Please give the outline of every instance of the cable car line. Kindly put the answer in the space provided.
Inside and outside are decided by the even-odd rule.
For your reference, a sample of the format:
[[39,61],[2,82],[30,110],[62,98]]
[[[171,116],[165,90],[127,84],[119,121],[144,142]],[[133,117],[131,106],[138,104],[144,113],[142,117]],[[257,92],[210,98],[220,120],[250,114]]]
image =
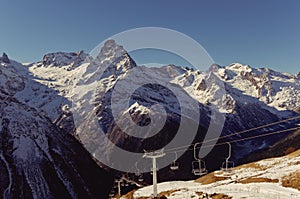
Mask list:
[[[243,141],[257,138],[264,137],[275,134],[279,134],[285,132],[296,130],[299,130],[300,128],[300,127],[297,127],[293,128],[277,131],[269,133],[262,134],[255,136],[248,137],[235,140],[219,143],[218,143],[214,145],[209,145],[202,147],[205,148],[213,146],[218,146],[226,144],[229,142],[229,143],[233,143]],[[177,152],[190,151],[195,149],[189,149],[187,150],[176,150],[176,151]],[[164,152],[167,153],[174,153],[175,151],[168,151],[169,152]],[[201,144],[201,142],[196,143],[199,144]],[[196,148],[199,149],[200,149],[200,147]]]
[[[293,120],[300,119],[300,116],[295,116],[297,117],[294,117],[286,119],[271,123],[260,126],[245,130],[241,131],[226,135],[218,137],[219,138],[215,138],[205,141],[201,142],[197,142],[201,144],[206,143],[212,142],[212,141],[229,137],[236,135],[240,135],[245,133],[248,132],[259,129],[263,128],[277,124],[278,124]],[[166,153],[176,151],[178,149],[189,147],[191,145],[184,145],[186,146],[182,146],[169,149],[165,151]]]

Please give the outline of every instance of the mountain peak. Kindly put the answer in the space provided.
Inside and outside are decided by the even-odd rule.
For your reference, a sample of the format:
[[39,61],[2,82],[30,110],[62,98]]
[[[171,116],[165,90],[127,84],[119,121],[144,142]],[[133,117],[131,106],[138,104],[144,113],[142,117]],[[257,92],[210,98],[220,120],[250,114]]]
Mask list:
[[123,56],[123,55],[128,53],[126,51],[123,47],[123,46],[117,44],[115,40],[111,39],[106,41],[100,51],[100,52],[97,57],[98,60],[103,60],[109,58],[113,58],[111,57],[117,58]]
[[64,66],[71,65],[75,67],[79,65],[80,65],[81,62],[84,61],[87,56],[84,52],[85,51],[79,51],[77,52],[70,52],[72,53],[63,52],[49,53],[45,55],[44,55],[42,63],[45,66],[53,66],[60,67]]
[[300,70],[295,76],[297,79],[300,79]]
[[5,63],[10,63],[10,61],[6,53],[4,52],[3,51],[2,58],[0,58],[1,61]]
[[209,68],[209,70],[207,71],[211,72],[215,72],[219,70],[221,68],[225,68],[217,64],[212,64]]
[[235,71],[241,71],[250,72],[254,69],[252,67],[248,65],[244,65],[240,63],[233,63],[229,65],[225,68],[227,69]]
[[127,72],[131,69],[137,66],[135,62],[123,47],[123,46],[117,44],[114,40],[110,39],[111,40],[107,40],[101,48],[99,53],[93,61],[89,65],[86,71],[85,75],[90,74],[90,76],[84,81],[89,82],[97,81],[100,77],[110,77],[115,78],[121,74],[125,74]]
[[99,65],[103,67],[108,67],[115,71],[114,73],[117,74],[123,73],[129,69],[135,67],[136,65],[135,61],[132,59],[125,49],[121,45],[117,44],[115,40],[110,39],[106,41],[100,51],[100,52],[96,58],[96,62],[98,62],[98,66]]

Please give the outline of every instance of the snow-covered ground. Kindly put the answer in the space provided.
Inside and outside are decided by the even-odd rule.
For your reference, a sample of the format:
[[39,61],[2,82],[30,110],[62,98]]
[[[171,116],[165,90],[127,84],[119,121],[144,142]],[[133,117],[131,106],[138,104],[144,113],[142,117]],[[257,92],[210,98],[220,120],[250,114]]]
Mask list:
[[[209,174],[195,181],[178,181],[166,182],[158,184],[158,192],[170,199],[197,198],[201,198],[202,193],[210,195],[217,193],[218,194],[223,194],[233,198],[240,198],[271,199],[300,198],[300,190],[283,186],[285,177],[291,174],[300,172],[300,151],[293,154],[283,157],[264,160],[234,168],[231,173],[225,173],[222,171],[218,171]],[[146,186],[134,192],[134,198],[147,197],[151,197],[153,186]],[[296,179],[288,178],[291,181]],[[127,197],[123,196],[124,199]]]
[[[261,198],[264,199],[268,198],[272,199],[283,198],[295,198],[295,199],[300,197],[300,192],[294,189],[288,188],[283,187],[277,184],[271,183],[252,183],[247,185],[243,184],[233,183],[221,185],[217,185],[213,184],[209,185],[202,185],[196,182],[192,181],[186,181],[188,182],[180,181],[174,181],[172,182],[168,182],[162,183],[158,185],[158,192],[168,192],[171,194],[166,198],[171,199],[178,199],[199,198],[202,194],[199,193],[205,193],[210,195],[215,193],[219,194],[223,194],[233,198],[250,198],[257,199]],[[148,186],[139,190],[134,193],[134,198],[145,197],[151,197],[152,190],[152,186]]]

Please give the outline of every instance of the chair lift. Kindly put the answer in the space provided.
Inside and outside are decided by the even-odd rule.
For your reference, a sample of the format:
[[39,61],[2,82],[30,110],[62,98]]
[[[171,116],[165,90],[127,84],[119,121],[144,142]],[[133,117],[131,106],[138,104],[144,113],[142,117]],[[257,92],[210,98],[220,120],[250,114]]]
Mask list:
[[206,168],[205,162],[203,160],[199,159],[197,160],[192,162],[192,171],[194,175],[202,176],[203,175],[207,174],[208,172]]
[[201,143],[196,143],[194,146],[194,157],[195,161],[192,162],[192,173],[195,175],[201,176],[207,174],[208,172],[206,168],[205,162],[198,157],[196,153],[196,149],[198,144],[199,144]]
[[142,174],[138,179],[139,182],[143,182],[145,180],[142,178]]
[[171,170],[176,171],[174,170],[179,170],[179,163],[177,162],[176,161],[178,157],[177,156],[177,152],[175,152],[175,158],[173,162],[171,163],[170,168]]
[[228,156],[225,160],[225,162],[223,162],[221,169],[224,173],[225,172],[230,173],[232,170],[234,166],[234,162],[233,161],[229,161],[229,160],[231,157],[231,146],[230,142],[227,142],[228,146],[229,146],[228,151],[229,149],[228,154]]
[[139,168],[138,170],[137,161],[135,164],[136,169],[136,173],[135,173],[138,178],[139,183],[140,182],[143,182],[144,181],[143,176],[140,172]]
[[124,183],[126,187],[129,186],[130,179],[129,178],[129,174],[127,173],[125,174],[124,174],[122,178],[123,178],[124,182]]

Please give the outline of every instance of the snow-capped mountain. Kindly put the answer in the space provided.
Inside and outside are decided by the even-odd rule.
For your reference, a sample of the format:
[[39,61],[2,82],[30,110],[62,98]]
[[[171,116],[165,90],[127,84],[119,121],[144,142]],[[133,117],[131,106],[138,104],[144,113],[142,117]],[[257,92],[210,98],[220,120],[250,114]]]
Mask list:
[[[105,43],[98,56],[94,59],[82,52],[74,53],[52,53],[45,55],[43,61],[29,65],[27,74],[34,77],[29,79],[24,90],[16,94],[17,98],[21,101],[42,110],[61,127],[73,132],[72,117],[62,111],[65,106],[72,107],[71,101],[74,97],[73,86],[78,78],[78,74],[84,67],[85,71],[81,84],[88,88],[88,85],[97,84],[97,90],[81,89],[81,95],[91,95],[91,102],[95,104],[95,108],[102,128],[111,132],[111,138],[126,145],[126,140],[120,136],[120,129],[116,128],[110,108],[110,96],[116,84],[126,78],[132,80],[134,85],[141,82],[148,76],[156,78],[158,83],[162,81],[182,87],[184,91],[198,101],[201,113],[200,125],[205,129],[209,126],[209,105],[213,104],[221,112],[227,115],[223,135],[276,121],[295,114],[292,110],[296,110],[300,103],[299,94],[299,78],[295,75],[284,74],[267,69],[256,69],[238,64],[234,64],[224,67],[216,65],[211,66],[208,71],[199,71],[172,65],[156,68],[149,68],[136,65],[124,48],[118,45],[111,40]],[[166,109],[172,111],[172,125],[175,117],[179,124],[180,109],[174,97],[169,97],[170,93],[164,93],[161,88],[143,88],[133,94],[131,104],[137,103],[142,108],[148,108],[155,103],[163,103]],[[250,143],[242,143],[241,148],[244,152],[238,154],[247,154],[254,150],[267,146],[280,138],[280,136],[272,140],[261,140],[255,143],[256,146],[244,148]],[[141,116],[135,118],[145,118],[147,115],[137,109],[129,111],[133,114]],[[131,69],[139,70],[139,74],[147,74],[138,78]],[[216,95],[223,85],[225,92],[220,96]],[[123,82],[122,91],[127,92],[128,86]],[[91,103],[81,101],[79,106],[85,106],[84,103]],[[121,99],[118,104],[125,103]],[[129,107],[124,113],[133,108]],[[187,104],[187,108],[194,109]],[[84,118],[88,115],[80,115]],[[163,137],[173,137],[169,135]],[[131,141],[127,145],[132,145]],[[258,134],[262,132],[253,132]]]
[[[86,72],[80,83],[81,87],[81,96],[90,95],[94,106],[94,114],[88,111],[82,114],[82,118],[92,117],[91,114],[98,118],[101,126],[114,142],[126,147],[141,151],[154,142],[150,139],[139,140],[127,135],[124,135],[119,127],[127,122],[121,118],[129,112],[135,123],[146,124],[151,105],[156,104],[162,105],[168,113],[167,126],[175,126],[180,124],[180,117],[199,123],[202,128],[199,132],[198,141],[203,139],[210,121],[210,108],[212,104],[221,112],[227,115],[223,135],[273,122],[296,115],[295,110],[299,105],[299,80],[294,76],[273,71],[269,69],[256,69],[238,64],[234,64],[224,67],[216,65],[211,66],[208,71],[199,71],[172,65],[156,68],[149,68],[142,66],[137,66],[124,49],[112,41],[108,41],[101,50],[95,61],[86,67]],[[145,82],[150,77],[153,82],[178,86],[183,89],[174,96],[165,89],[154,84],[143,86],[132,93],[128,107],[122,112],[117,125],[111,109],[126,104],[126,97],[117,99],[111,104],[112,94],[118,87],[120,96],[126,96],[134,86]],[[267,147],[283,137],[283,135],[277,135],[270,138],[264,138],[236,144],[238,153],[235,154],[235,158],[239,158],[256,150]],[[197,101],[201,114],[200,121],[193,121],[195,108],[186,103],[181,104],[182,108],[187,108],[190,115],[183,115],[176,99],[182,97],[186,92]],[[170,128],[164,129],[163,136],[155,139],[160,141],[160,147],[169,142],[177,128],[172,128],[172,132],[167,133]],[[251,132],[251,136],[260,134],[266,131],[276,131],[295,124],[286,123],[282,126],[274,126],[259,131]],[[93,84],[97,84],[95,92],[85,88],[91,88]],[[228,138],[230,140],[250,135],[249,134]],[[89,126],[88,120],[83,122],[82,126]],[[83,139],[89,139],[89,136],[83,135]],[[149,111],[140,111],[145,109]]]
[[[79,177],[74,180],[63,175],[66,170],[60,171],[57,164],[63,167],[71,168],[71,175],[77,175],[75,171],[83,170],[89,167],[82,166],[75,156],[80,153],[90,161],[88,154],[72,136],[76,137],[82,143],[94,142],[98,145],[102,140],[98,137],[92,137],[96,132],[86,130],[95,119],[111,141],[121,147],[134,152],[160,148],[167,144],[173,139],[181,124],[190,125],[197,125],[197,134],[194,143],[203,140],[210,124],[217,124],[218,120],[212,116],[212,108],[226,117],[222,135],[228,135],[232,133],[288,118],[299,114],[300,100],[300,83],[299,74],[293,75],[277,72],[267,68],[257,69],[237,63],[226,66],[213,65],[206,71],[200,71],[183,67],[171,65],[155,68],[150,68],[143,66],[138,66],[122,46],[117,45],[113,40],[109,40],[104,45],[98,55],[94,58],[82,51],[75,53],[58,52],[45,55],[42,61],[26,65],[21,64],[9,59],[5,53],[0,59],[0,65],[1,119],[0,131],[7,132],[1,140],[10,140],[10,147],[2,145],[1,168],[8,173],[2,182],[10,185],[9,168],[13,165],[21,165],[15,167],[27,171],[20,174],[28,183],[26,190],[32,190],[26,193],[56,194],[53,187],[46,182],[48,177],[41,174],[39,178],[33,179],[28,177],[33,171],[27,168],[33,161],[39,165],[50,164],[58,176],[58,181],[66,188],[65,192],[76,198],[78,193],[73,191],[78,179],[82,183],[87,182]],[[266,148],[283,138],[287,134],[280,134],[234,144],[233,158],[238,159],[250,154],[255,151]],[[166,121],[157,135],[144,139],[136,138],[127,134],[133,131],[133,128],[121,129],[128,124],[128,114],[138,126],[148,126],[154,119]],[[231,136],[218,142],[223,142],[261,134],[265,132],[275,131],[293,127],[300,120],[296,120],[240,135]],[[221,147],[215,147],[206,160],[211,171],[219,168],[228,151]],[[187,178],[192,178],[189,163],[180,173],[171,175],[172,177]],[[194,155],[187,151],[178,161],[182,164],[192,161]],[[79,112],[79,116],[73,115],[77,108],[87,108],[91,108]],[[161,179],[170,179],[170,173],[165,172]],[[88,193],[89,188],[95,184],[90,183],[84,190]],[[117,115],[113,115],[113,108],[120,110]],[[36,188],[34,184],[35,180],[42,181]],[[8,194],[9,189],[2,189],[3,193]],[[43,167],[38,166],[37,172],[41,171]],[[153,108],[156,103],[162,106]],[[197,117],[197,111],[200,111],[200,118]],[[111,148],[106,148],[108,155]],[[55,163],[61,158],[62,163]],[[19,175],[18,171],[11,174]],[[74,124],[74,117],[78,119]],[[72,148],[79,148],[79,152]],[[147,83],[150,78],[152,83]]]
[[300,93],[300,88],[299,79],[296,74],[295,76],[287,73],[280,73],[267,68],[254,69],[249,66],[244,66],[240,64],[233,64],[223,68],[222,68],[217,71],[220,77],[221,77],[231,84],[233,87],[238,89],[247,95],[258,98],[261,101],[272,107],[274,107],[278,110],[294,110],[299,107]]
[[[226,115],[226,119],[222,135],[228,135],[232,133],[282,120],[297,115],[295,111],[299,105],[299,79],[294,75],[284,74],[266,69],[256,69],[238,64],[234,64],[224,67],[216,65],[211,66],[208,71],[200,71],[172,65],[156,68],[149,68],[142,66],[137,66],[130,56],[123,48],[112,41],[108,41],[101,50],[95,60],[89,58],[90,63],[83,63],[84,73],[76,84],[80,87],[80,95],[73,94],[73,99],[80,108],[92,105],[88,111],[82,111],[80,118],[96,118],[97,122],[114,144],[133,152],[141,152],[145,149],[149,150],[163,147],[173,139],[181,122],[186,124],[197,123],[200,127],[194,142],[203,140],[211,120],[211,106],[217,107],[218,111]],[[154,104],[159,104],[163,106],[167,114],[166,122],[162,130],[154,136],[145,139],[141,139],[128,135],[131,131],[129,127],[125,133],[121,127],[128,125],[126,118],[128,113],[134,122],[142,126],[152,123],[149,115],[153,114],[162,119],[162,112],[150,108]],[[233,145],[233,159],[237,160],[258,150],[262,150],[267,148],[293,131],[261,138],[238,142]],[[77,128],[77,135],[83,143],[91,144],[94,148],[93,154],[96,153],[97,143],[101,141],[101,137],[97,137],[97,132],[89,129],[89,133],[84,130],[87,126],[91,126],[95,120],[82,120]],[[300,120],[296,120],[272,126],[240,135],[230,136],[218,142],[224,142],[262,134],[266,132],[273,132],[293,127]],[[190,171],[190,165],[184,163],[193,161],[193,152],[187,152],[179,159],[179,163],[186,166],[178,173],[162,172],[161,179],[166,180],[172,178],[188,179],[193,177]],[[219,168],[227,154],[226,146],[214,147],[210,154],[205,158],[209,171]],[[178,103],[177,98],[182,98],[186,93],[196,101],[196,106],[192,106],[188,103],[183,103],[183,108]],[[124,107],[127,103],[126,94],[132,92],[127,107],[117,115],[113,115],[112,108]],[[148,84],[140,87],[133,92],[130,90],[136,85],[147,82],[149,78],[158,84]],[[181,88],[176,95],[172,94],[166,85]],[[105,146],[106,156],[113,152],[113,146]],[[198,121],[193,116],[198,108],[201,116]],[[120,97],[111,98],[116,89]],[[186,115],[181,113],[181,108],[188,110]],[[82,101],[79,96],[90,96]],[[174,154],[170,154],[169,158],[173,158]]]
[[[186,92],[204,105],[212,103],[218,106],[219,110],[225,113],[234,114],[239,104],[247,105],[256,104],[273,113],[280,117],[285,117],[291,113],[285,110],[296,110],[300,105],[299,84],[299,76],[276,72],[268,68],[256,69],[236,63],[224,67],[216,65],[211,66],[208,71],[198,71],[172,65],[166,66],[159,68],[149,68],[138,66],[141,70],[145,70],[153,76],[158,76],[170,81],[170,83],[183,87]],[[73,94],[72,92],[74,79],[78,78],[79,68],[87,67],[84,76],[85,83],[96,81],[99,86],[94,100],[103,97],[98,93],[108,93],[120,79],[130,75],[130,70],[137,67],[135,63],[121,46],[117,45],[114,41],[110,40],[104,46],[95,60],[94,60],[81,51],[77,53],[51,53],[44,56],[43,61],[28,65],[29,75],[33,76],[34,82],[45,85],[45,89],[50,88],[56,92],[66,100],[61,102],[60,106],[67,104],[70,106],[70,102]],[[221,85],[214,85],[215,80],[222,80],[225,86],[226,92],[222,98],[215,98],[216,88]],[[53,119],[57,117],[61,111],[61,107],[58,110],[52,111]],[[36,104],[39,107],[49,113],[49,108]],[[24,99],[25,102],[36,99],[41,97],[36,97],[33,99]],[[50,91],[39,90],[45,95]],[[52,102],[57,100],[50,99],[43,101]],[[31,90],[37,90],[29,83]],[[58,106],[51,104],[51,108]],[[135,80],[137,82],[142,80]],[[21,92],[22,97],[25,98]]]
[[[108,173],[101,169],[93,160],[89,154],[75,138],[55,125],[49,116],[52,115],[40,111],[46,106],[30,106],[43,99],[46,104],[50,99],[51,94],[55,100],[56,92],[51,92],[51,89],[42,85],[34,81],[31,76],[26,73],[26,68],[20,64],[11,60],[6,62],[1,61],[0,70],[1,81],[0,92],[0,174],[0,190],[1,198],[103,198],[107,197],[110,186],[108,182],[112,180]],[[46,98],[32,99],[43,95],[38,92],[45,92]],[[32,101],[23,102],[20,100],[26,100],[31,98]],[[26,93],[26,91],[32,91],[32,93]],[[22,97],[18,94],[23,93]],[[29,96],[34,93],[38,94]],[[103,187],[102,191],[99,187]]]

